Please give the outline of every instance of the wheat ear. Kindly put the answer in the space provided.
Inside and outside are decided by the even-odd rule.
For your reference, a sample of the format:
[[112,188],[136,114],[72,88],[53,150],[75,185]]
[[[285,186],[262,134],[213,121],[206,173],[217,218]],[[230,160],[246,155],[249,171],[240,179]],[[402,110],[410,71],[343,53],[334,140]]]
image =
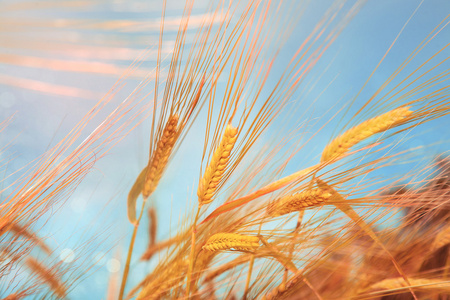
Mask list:
[[210,251],[226,250],[231,249],[247,251],[253,251],[259,247],[259,238],[254,236],[249,236],[232,233],[218,233],[210,237],[206,243],[202,248],[202,249]]
[[26,259],[26,264],[31,272],[35,273],[40,279],[48,285],[54,294],[60,298],[66,298],[67,293],[67,289],[60,280],[58,275],[48,269],[36,260],[35,258],[30,257]]
[[163,131],[162,135],[158,141],[156,149],[153,154],[151,158],[147,167],[147,172],[142,192],[143,196],[146,198],[155,190],[162,175],[166,166],[174,145],[178,136],[178,129],[177,127],[179,118],[177,114],[170,116]]
[[219,146],[215,150],[210,162],[206,168],[203,176],[199,183],[199,185],[197,193],[200,205],[208,204],[213,201],[213,197],[225,171],[230,158],[230,154],[235,144],[237,137],[238,130],[229,123],[226,128]]
[[388,129],[402,124],[409,120],[409,116],[414,112],[407,107],[400,107],[368,120],[348,130],[330,142],[325,148],[322,154],[321,162],[329,161],[342,155],[350,149],[351,147],[375,134],[388,130]]
[[267,214],[271,216],[279,216],[293,212],[301,211],[306,208],[320,205],[326,201],[331,198],[332,194],[326,189],[318,188],[319,189],[309,190],[304,191],[294,194],[285,196],[277,200],[273,203],[269,205],[267,210]]
[[[125,265],[119,295],[119,299],[122,300],[128,275],[135,240],[139,223],[141,219],[145,204],[145,199],[155,190],[167,164],[174,145],[178,136],[179,136],[177,127],[179,116],[176,114],[170,116],[149,162],[147,166],[139,175],[128,196],[127,204],[128,210],[128,217],[130,221],[134,226],[133,232],[128,251],[127,259]],[[142,187],[142,194],[144,199],[139,217],[136,220],[136,201],[139,194],[139,188]]]

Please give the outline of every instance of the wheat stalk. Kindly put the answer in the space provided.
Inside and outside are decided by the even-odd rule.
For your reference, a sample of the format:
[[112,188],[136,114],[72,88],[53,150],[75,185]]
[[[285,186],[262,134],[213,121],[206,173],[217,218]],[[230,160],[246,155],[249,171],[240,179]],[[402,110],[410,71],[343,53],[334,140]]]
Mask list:
[[322,153],[321,162],[325,162],[338,157],[344,154],[352,147],[375,134],[382,132],[399,125],[403,124],[408,121],[413,111],[409,110],[409,107],[400,107],[368,120],[351,128],[330,142],[325,148]]
[[254,236],[250,236],[232,233],[217,233],[210,237],[202,248],[202,249],[210,251],[228,250],[230,249],[246,251],[251,251],[256,250],[259,246],[259,238]]
[[197,193],[199,201],[199,205],[207,204],[213,201],[213,197],[225,171],[229,161],[231,152],[237,139],[238,130],[229,123],[226,128],[219,146],[215,150],[211,160],[207,167],[198,187]]

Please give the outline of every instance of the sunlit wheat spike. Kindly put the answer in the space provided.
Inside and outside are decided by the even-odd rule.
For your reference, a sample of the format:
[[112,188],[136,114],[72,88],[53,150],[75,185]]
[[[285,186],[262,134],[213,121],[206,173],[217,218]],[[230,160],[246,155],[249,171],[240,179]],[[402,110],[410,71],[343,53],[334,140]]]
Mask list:
[[225,171],[230,158],[230,154],[236,142],[238,130],[229,123],[226,128],[219,146],[215,150],[211,160],[207,167],[203,176],[200,181],[197,193],[200,205],[208,204],[213,201],[213,197]]
[[153,154],[151,158],[147,167],[147,175],[146,175],[142,193],[144,197],[148,197],[156,188],[166,166],[171,153],[173,147],[176,141],[178,130],[177,126],[179,117],[177,114],[170,116],[163,131],[162,135],[159,140],[156,149]]
[[251,251],[257,249],[259,246],[259,238],[254,236],[249,236],[232,233],[218,233],[210,237],[206,243],[202,248],[209,251],[213,251],[233,249],[238,250]]
[[416,278],[418,279],[409,278],[410,286],[406,283],[404,279],[400,277],[392,278],[383,280],[372,285],[367,289],[370,290],[381,289],[386,291],[398,289],[405,289],[409,287],[413,287],[414,289],[427,290],[444,291],[450,292],[450,282],[446,281],[442,281],[441,279],[434,279]]
[[40,279],[48,285],[53,293],[60,298],[66,298],[67,294],[67,289],[64,285],[60,280],[59,276],[49,269],[44,266],[34,258],[30,257],[26,259],[26,264],[31,272],[35,273]]
[[329,190],[325,189],[320,188],[316,189],[303,191],[295,194],[285,196],[277,200],[269,205],[267,210],[267,214],[271,216],[279,216],[293,212],[300,211],[306,208],[320,205],[326,201],[329,200],[332,195]]
[[432,246],[432,250],[435,250],[450,243],[450,226],[446,226],[442,231],[437,234],[435,238]]
[[325,162],[342,155],[358,143],[377,133],[382,132],[394,127],[402,124],[409,120],[409,116],[414,112],[408,109],[411,107],[399,107],[376,117],[367,120],[360,124],[355,126],[333,140],[326,146],[322,154],[321,162]]

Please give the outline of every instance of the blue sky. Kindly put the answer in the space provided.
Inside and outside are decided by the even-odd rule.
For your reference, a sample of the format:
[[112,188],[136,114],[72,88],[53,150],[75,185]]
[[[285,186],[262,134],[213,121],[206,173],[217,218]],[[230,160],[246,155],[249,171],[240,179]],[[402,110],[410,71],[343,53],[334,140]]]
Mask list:
[[[75,58],[57,49],[48,50],[40,43],[40,50],[13,48],[9,46],[8,34],[3,33],[4,44],[0,41],[0,56],[18,54],[28,57],[67,59],[77,62],[104,62],[103,73],[87,73],[26,65],[28,61],[23,58],[23,63],[0,62],[0,118],[4,119],[14,114],[14,119],[2,135],[2,143],[11,143],[11,147],[2,153],[3,157],[15,157],[8,165],[8,172],[16,171],[43,153],[51,145],[66,135],[74,124],[94,105],[96,98],[106,94],[123,71],[142,50],[156,46],[158,36],[156,24],[160,14],[160,6],[144,1],[114,1],[114,4],[102,4],[78,11],[51,9],[19,11],[12,13],[12,18],[35,17],[40,20],[60,20],[69,19],[82,20],[81,26],[45,29],[32,27],[16,36],[44,37],[51,43],[63,37],[63,44],[82,44],[86,47],[74,52]],[[314,104],[311,118],[324,122],[331,114],[326,112],[332,107],[341,107],[354,98],[409,18],[417,10],[388,55],[356,100],[352,111],[362,105],[373,94],[412,51],[446,16],[450,9],[450,2],[445,0],[415,1],[408,0],[372,1],[366,2],[306,78],[290,102],[301,102],[300,110]],[[149,121],[146,120],[112,149],[108,155],[97,163],[95,168],[61,209],[53,214],[48,221],[37,226],[61,259],[68,263],[100,260],[87,279],[79,283],[72,292],[70,299],[104,299],[109,278],[117,274],[124,257],[132,228],[126,217],[126,195],[135,178],[147,162]],[[154,196],[159,218],[158,239],[162,240],[172,234],[187,206],[191,209],[196,200],[195,193],[203,144],[203,124],[197,122],[193,127],[182,147],[174,157]],[[400,145],[399,150],[438,142],[441,144],[423,150],[425,164],[434,155],[448,150],[448,116],[432,122],[409,134],[412,138]],[[279,66],[285,64],[328,7],[331,1],[311,1],[294,28],[286,28],[293,31],[278,57]],[[307,166],[318,161],[321,149],[344,124],[346,120],[326,127],[313,143],[308,144],[286,169],[286,174],[296,171],[298,165]],[[83,89],[89,97],[64,96],[33,91],[28,87],[9,84],[11,78],[20,78]],[[415,59],[398,78],[405,78],[407,74],[449,41],[449,29],[444,29]],[[114,18],[145,23],[149,26],[141,30],[137,24],[115,30],[83,28],[85,20],[110,20]],[[136,283],[152,266],[139,264],[136,260],[147,244],[146,229],[147,225],[144,220],[138,239],[130,284]],[[168,29],[165,36],[168,55],[175,34],[169,22],[181,14],[181,3],[169,0],[167,12]],[[108,109],[112,109],[130,93],[140,79],[130,79]],[[154,66],[154,50],[140,69],[145,73]],[[208,1],[198,1],[193,16],[199,15],[207,6]],[[284,68],[276,65],[269,80],[278,78]],[[295,20],[301,11],[289,11],[286,17]],[[104,115],[100,115],[86,131],[92,130]],[[82,52],[107,53],[83,57]],[[107,65],[117,67],[106,75]],[[278,130],[275,126],[267,132],[276,135]],[[270,136],[262,136],[262,142],[270,142]],[[90,236],[100,232],[99,237],[90,241]],[[395,169],[399,172],[408,171],[409,165],[404,169]],[[439,70],[448,69],[448,61]],[[305,120],[289,120],[300,124]],[[108,47],[115,50],[108,53]]]

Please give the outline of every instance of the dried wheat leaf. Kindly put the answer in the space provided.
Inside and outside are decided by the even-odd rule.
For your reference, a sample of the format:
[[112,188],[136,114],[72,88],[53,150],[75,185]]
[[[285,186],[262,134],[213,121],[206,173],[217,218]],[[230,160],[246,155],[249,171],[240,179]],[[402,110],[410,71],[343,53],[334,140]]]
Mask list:
[[138,198],[141,193],[144,184],[145,178],[147,171],[147,167],[145,167],[140,173],[137,178],[134,184],[130,190],[128,195],[127,202],[127,212],[129,221],[134,225],[136,222],[136,203]]

